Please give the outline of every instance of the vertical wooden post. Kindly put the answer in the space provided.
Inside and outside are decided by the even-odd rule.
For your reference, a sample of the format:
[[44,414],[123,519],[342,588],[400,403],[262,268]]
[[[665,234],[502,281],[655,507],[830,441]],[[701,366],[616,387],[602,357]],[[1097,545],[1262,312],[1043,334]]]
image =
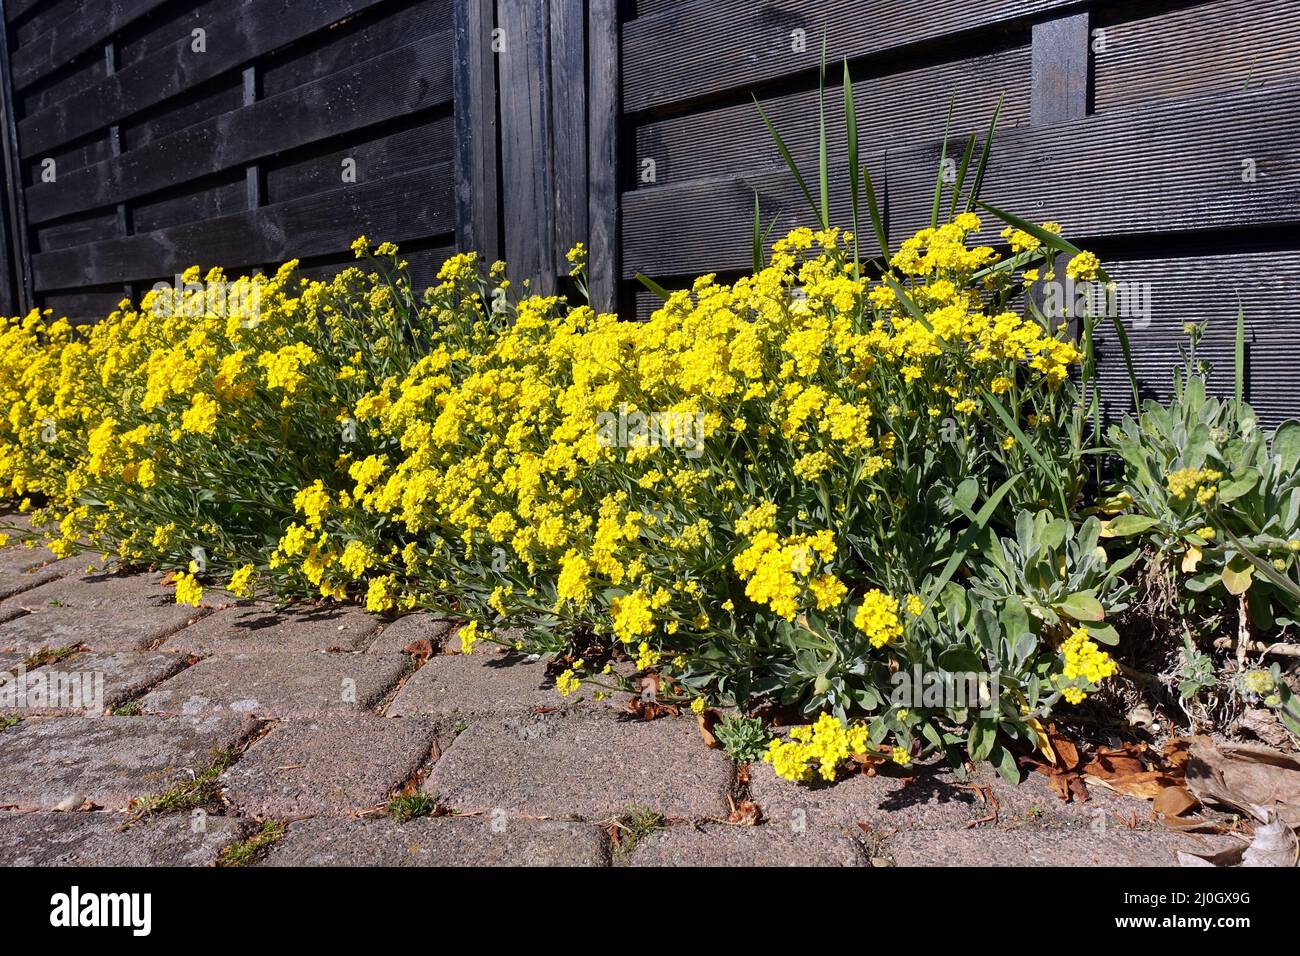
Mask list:
[[4,221],[0,228],[4,235],[0,247],[0,304],[8,314],[25,313],[35,306],[36,301],[32,276],[26,218],[22,163],[18,146],[16,113],[13,93],[8,30],[2,1],[0,4],[0,138],[2,145],[5,188],[4,199]]
[[[1040,126],[1078,119],[1087,115],[1089,104],[1090,56],[1090,13],[1085,11],[1037,23],[1032,26],[1030,111],[1031,125]],[[1045,303],[1045,293],[1039,285],[1031,295],[1041,309]],[[1076,315],[1069,318],[1071,336],[1077,338],[1080,331]],[[1057,256],[1052,269],[1060,276],[1065,265],[1063,257]]]
[[550,63],[555,211],[555,254],[558,270],[567,272],[565,253],[578,242],[589,244],[588,217],[588,161],[587,148],[588,126],[587,103],[586,12],[584,0],[550,0]]
[[457,244],[462,251],[477,250],[489,263],[500,257],[500,223],[498,193],[497,97],[497,54],[493,51],[494,0],[453,0],[454,67],[453,72],[456,177],[455,188]]
[[588,0],[588,62],[589,284],[592,305],[597,311],[612,312],[618,305],[620,184],[618,172],[621,99],[620,94],[620,29],[618,0]]
[[1089,13],[1086,11],[1034,24],[1032,28],[1031,69],[1031,123],[1036,126],[1081,118],[1087,115],[1089,98],[1090,49]]
[[[251,211],[264,204],[264,195],[260,164],[251,162],[245,168],[245,173],[247,208]],[[252,63],[242,70],[242,105],[246,107],[255,104],[260,96],[258,67]]]
[[[129,208],[125,201],[115,205],[117,232],[118,236],[123,238],[132,234],[132,226]],[[106,75],[116,74],[118,67],[118,54],[116,41],[111,38],[104,44],[103,49]],[[115,158],[121,155],[124,149],[120,124],[109,125],[108,136],[110,155]],[[134,284],[128,282],[123,285],[124,297],[134,302],[136,290]]]
[[549,62],[549,5],[547,0],[511,0],[498,8],[498,23],[504,48],[499,55],[500,79],[502,198],[505,215],[505,253],[514,274],[530,280],[532,290],[546,295],[556,288],[554,164]]

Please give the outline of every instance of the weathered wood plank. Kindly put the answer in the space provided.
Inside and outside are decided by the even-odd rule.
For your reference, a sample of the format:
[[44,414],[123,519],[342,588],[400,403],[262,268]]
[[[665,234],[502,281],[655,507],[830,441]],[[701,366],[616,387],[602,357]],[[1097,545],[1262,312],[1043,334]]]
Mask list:
[[[816,218],[786,167],[770,166],[724,176],[693,180],[682,185],[623,192],[623,277],[630,278],[640,271],[654,278],[692,275],[706,272],[745,269],[752,267],[752,231],[754,198],[757,193],[764,223],[777,219],[770,238],[774,241],[796,226],[816,226]],[[830,163],[831,208],[848,211],[849,199],[847,164],[842,160]],[[859,162],[870,169],[882,204],[888,197],[884,151],[862,152]],[[876,246],[864,233],[863,255],[876,255]]]
[[[1008,131],[996,140],[982,195],[986,201],[1032,219],[1060,221],[1075,237],[1131,236],[1281,226],[1300,222],[1300,97],[1300,81],[1255,91],[1211,95],[1149,104],[1044,127]],[[908,235],[927,220],[938,149],[930,147],[889,155],[891,235]],[[993,239],[999,228],[989,222],[983,238]],[[1256,180],[1247,181],[1245,161],[1250,159]]]
[[456,164],[457,243],[462,250],[479,252],[489,263],[500,257],[500,219],[498,209],[498,176],[496,90],[496,55],[491,48],[494,23],[492,0],[455,0],[452,8],[455,64],[453,73]]
[[[264,173],[266,190],[263,202],[277,203],[339,188],[342,183],[343,160],[351,160],[358,182],[386,179],[416,171],[427,166],[454,161],[454,147],[451,116],[440,116],[435,119],[362,142],[343,144],[322,152],[317,149],[297,150],[293,154],[267,161]],[[428,114],[418,114],[407,119],[418,120],[426,118]]]
[[1012,28],[1027,29],[1030,20],[1051,12],[1084,7],[1084,0],[934,0],[920,5],[912,0],[862,0],[852,3],[828,4],[821,0],[788,0],[780,4],[734,4],[722,14],[714,0],[693,0],[629,22],[623,30],[623,90],[625,111],[637,112],[729,91],[744,91],[763,83],[802,72],[813,76],[821,57],[821,40],[825,36],[828,62],[896,52],[941,40],[956,42],[973,33],[994,33]]
[[358,62],[371,59],[395,48],[419,41],[438,42],[434,38],[447,33],[452,27],[451,0],[387,0],[355,17],[304,38],[259,60],[263,75],[263,95],[269,97],[351,67]]
[[1255,0],[1247,5],[1234,0],[1212,0],[1192,6],[1153,14],[1145,5],[1122,5],[1115,9],[1102,9],[1093,15],[1094,110],[1100,112],[1155,100],[1256,87],[1300,75],[1300,21],[1295,0]]
[[36,283],[40,291],[147,279],[180,271],[197,262],[237,267],[341,252],[359,233],[380,236],[396,241],[450,234],[454,229],[451,164],[446,163],[394,178],[365,183],[255,210],[66,250],[42,253],[32,257]]
[[250,0],[237,11],[207,31],[205,52],[196,52],[189,37],[170,44],[148,59],[138,62],[20,122],[19,135],[23,157],[37,156],[57,146],[106,127],[225,72],[239,68],[260,55],[279,48],[383,0],[321,0],[286,12],[283,0]]
[[554,253],[555,207],[550,95],[548,80],[549,38],[547,0],[518,0],[498,8],[498,21],[504,48],[499,55],[501,134],[502,201],[505,212],[505,252],[513,275],[530,280],[535,291],[549,291],[555,289],[556,265]]
[[588,83],[589,255],[588,288],[593,308],[610,313],[617,307],[620,252],[620,211],[619,174],[621,119],[620,72],[619,64],[620,32],[618,0],[589,0],[588,19]]
[[6,0],[3,5],[5,22],[11,23],[26,15],[45,0]]
[[1087,10],[1065,16],[1035,23],[1032,30],[1031,121],[1035,126],[1081,118],[1088,113],[1090,59],[1089,54],[1089,14]]
[[[857,78],[853,85],[860,142],[875,148],[933,141],[943,130],[950,102],[953,106],[952,129],[954,133],[976,132],[982,137],[997,103],[1002,99],[1001,126],[1004,130],[1029,121],[1030,50],[1024,45],[942,63],[928,64],[894,73]],[[635,126],[634,178],[639,187],[648,160],[653,162],[654,184],[669,185],[693,178],[718,175],[749,167],[782,164],[780,153],[751,99],[735,104],[682,115],[646,120]],[[818,128],[817,90],[813,88],[761,98],[763,110],[780,132],[789,149],[800,155],[816,156]],[[842,106],[841,70],[837,67],[828,76],[826,119],[829,155],[845,157],[847,149]],[[815,166],[808,166],[807,175],[815,173]]]
[[585,0],[549,0],[551,107],[555,206],[556,214],[554,252],[560,271],[568,272],[564,260],[565,253],[578,242],[588,243],[588,166],[587,135],[588,131],[586,41],[587,19]]
[[303,86],[193,125],[107,161],[62,175],[56,183],[36,183],[27,190],[30,217],[36,222],[145,195],[207,175],[446,102],[451,98],[450,66],[446,53],[451,41],[449,32],[435,42],[413,43]]

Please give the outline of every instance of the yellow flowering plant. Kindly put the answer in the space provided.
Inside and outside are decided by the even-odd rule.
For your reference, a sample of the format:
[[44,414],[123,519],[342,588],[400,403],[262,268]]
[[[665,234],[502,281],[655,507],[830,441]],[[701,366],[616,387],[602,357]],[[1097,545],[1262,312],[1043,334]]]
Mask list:
[[1231,398],[1215,398],[1208,393],[1209,366],[1195,357],[1203,326],[1190,326],[1184,368],[1176,370],[1172,396],[1167,404],[1151,400],[1110,429],[1109,440],[1124,469],[1103,505],[1118,513],[1106,523],[1105,534],[1113,538],[1133,538],[1143,543],[1185,599],[1184,611],[1212,617],[1235,616],[1243,603],[1250,628],[1264,635],[1298,625],[1300,615],[1300,422],[1288,420],[1270,432],[1259,426],[1254,410],[1243,400],[1244,322],[1239,314],[1237,336],[1237,382]]
[[[1033,726],[1065,694],[1063,638],[968,592],[956,575],[986,533],[1013,529],[1018,511],[1073,512],[1090,479],[1081,454],[1096,426],[1090,323],[1079,342],[1031,306],[1023,293],[1058,250],[1056,230],[1017,224],[1008,256],[979,241],[978,174],[963,194],[964,169],[949,197],[937,188],[931,224],[893,250],[878,229],[879,258],[863,262],[857,235],[831,226],[829,210],[777,241],[751,274],[727,284],[709,274],[672,293],[645,323],[631,323],[555,296],[515,295],[502,266],[463,252],[445,261],[436,286],[417,296],[393,245],[355,244],[367,264],[324,282],[301,277],[291,261],[273,275],[237,279],[190,270],[179,288],[156,290],[85,331],[30,315],[0,329],[7,364],[0,380],[0,489],[30,510],[59,553],[101,549],[130,562],[177,570],[177,600],[199,601],[204,583],[244,595],[360,601],[373,612],[436,610],[463,618],[462,650],[500,639],[529,652],[565,658],[560,692],[617,679],[586,664],[615,654],[664,676],[664,694],[745,705],[766,701],[827,718],[781,760],[831,774],[841,756],[886,743],[908,758],[924,749],[991,759],[1010,775],[1015,763],[998,738],[1033,740]],[[967,673],[984,689],[973,699],[896,704],[897,673]],[[569,260],[580,289],[587,258],[579,250]]]

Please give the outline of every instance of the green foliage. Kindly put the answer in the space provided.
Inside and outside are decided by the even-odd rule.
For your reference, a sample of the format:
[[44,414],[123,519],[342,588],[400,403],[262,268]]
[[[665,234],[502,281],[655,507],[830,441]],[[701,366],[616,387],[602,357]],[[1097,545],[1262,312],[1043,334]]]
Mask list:
[[258,832],[252,836],[229,845],[222,850],[218,858],[217,865],[223,867],[241,867],[248,866],[262,858],[272,845],[282,839],[287,831],[286,824],[280,821],[268,820],[263,822]]
[[770,738],[760,720],[740,714],[732,713],[724,716],[712,730],[722,748],[732,759],[741,764],[749,763],[761,758],[766,749]]
[[1179,560],[1180,585],[1191,606],[1205,613],[1236,606],[1238,599],[1246,600],[1252,625],[1262,633],[1293,625],[1300,619],[1300,469],[1300,422],[1287,421],[1268,435],[1259,427],[1253,410],[1243,402],[1208,396],[1205,376],[1191,366],[1167,406],[1149,400],[1136,418],[1128,416],[1110,431],[1110,441],[1125,467],[1111,503],[1127,509],[1107,524],[1106,535],[1117,538],[1136,538],[1162,554]]
[[413,818],[432,815],[437,809],[438,803],[435,797],[422,791],[418,791],[414,793],[393,798],[389,803],[387,808],[389,814],[393,819],[404,822]]
[[1000,537],[990,534],[978,551],[969,585],[973,592],[1000,607],[1018,601],[1028,613],[1053,629],[1084,625],[1095,640],[1112,645],[1118,643],[1118,633],[1106,621],[1127,608],[1134,587],[1124,576],[1139,554],[1135,549],[1113,561],[1100,543],[1101,522],[1095,517],[1086,518],[1077,528],[1071,520],[1045,512],[1020,511],[1016,517],[1014,536]]

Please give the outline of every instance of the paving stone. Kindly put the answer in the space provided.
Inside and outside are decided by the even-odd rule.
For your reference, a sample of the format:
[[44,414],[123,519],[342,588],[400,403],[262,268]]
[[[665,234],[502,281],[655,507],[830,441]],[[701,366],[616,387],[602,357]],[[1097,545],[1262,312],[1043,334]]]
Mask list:
[[[427,613],[416,613],[404,616],[382,626],[366,650],[370,653],[402,653],[407,645],[414,641],[422,639],[429,640],[435,654],[447,646],[452,631],[456,629],[457,621]],[[452,642],[458,647],[459,641]]]
[[25,660],[24,656],[20,654],[6,653],[0,653],[0,684],[6,683],[7,681],[16,677],[19,669],[23,664]]
[[580,709],[610,711],[613,704],[597,705],[587,688],[565,699],[556,691],[553,680],[547,676],[545,662],[530,662],[519,653],[476,652],[472,654],[439,655],[432,657],[406,681],[385,712],[389,716],[424,714],[446,717],[468,717],[486,715],[522,715],[539,710],[567,710]]
[[1099,867],[1122,866],[1157,867],[1178,865],[1176,851],[1207,852],[1225,848],[1231,843],[1230,838],[1201,836],[1163,831],[1132,831],[1119,827],[1111,827],[1101,833],[1067,829],[1025,829],[1007,830],[985,829],[901,832],[887,841],[882,852],[900,866]]
[[435,765],[423,788],[454,808],[502,809],[508,812],[557,817],[578,816],[596,820],[621,816],[630,805],[642,805],[671,817],[705,817],[725,814],[731,764],[720,752],[704,747],[694,720],[665,718],[647,722],[592,716],[552,714],[540,717],[475,720],[455,741]]
[[188,814],[149,818],[126,825],[119,814],[102,812],[84,813],[22,813],[9,811],[0,813],[0,866],[208,866],[215,862],[222,848],[250,833],[254,825],[249,820],[213,816],[193,818]]
[[0,735],[0,808],[29,809],[52,809],[70,798],[83,797],[106,809],[122,809],[132,798],[161,791],[211,765],[214,750],[236,746],[250,734],[254,723],[242,717],[61,717],[28,719]]
[[0,625],[24,616],[29,612],[26,609],[15,605],[4,604],[0,604]]
[[86,644],[89,649],[106,652],[144,649],[205,614],[205,610],[175,605],[173,590],[161,585],[161,574],[102,574],[63,577],[9,599],[4,606],[25,608],[29,613],[0,625],[0,649],[29,654],[40,649]]
[[492,815],[479,817],[423,817],[400,823],[387,819],[367,821],[318,818],[291,824],[285,837],[274,845],[263,866],[601,866],[604,862],[602,833],[598,828],[585,824],[556,821],[521,820]]
[[54,555],[45,548],[28,548],[22,545],[11,545],[0,550],[0,601],[53,580],[71,572],[72,568],[56,559]]
[[276,651],[256,654],[222,654],[205,659],[159,685],[142,699],[144,711],[156,713],[243,713],[272,718],[318,715],[330,711],[357,711],[374,707],[400,679],[407,665],[403,656]]
[[983,822],[979,825],[1009,828],[1030,825],[1041,827],[1088,826],[1101,814],[1137,815],[1139,823],[1149,816],[1149,803],[1092,788],[1092,801],[1065,803],[1050,790],[1042,778],[1031,774],[1018,788],[1000,780],[990,771],[980,771],[963,783],[943,767],[917,767],[909,779],[891,767],[876,776],[856,775],[831,783],[800,784],[778,778],[767,763],[755,762],[750,769],[750,794],[769,820],[819,826],[844,827],[863,823],[875,828],[904,827],[926,829],[961,827],[988,818],[992,808],[971,785],[978,784],[990,790],[998,803],[998,823]]
[[356,606],[332,605],[293,607],[278,611],[268,605],[245,605],[222,608],[172,635],[164,644],[164,648],[205,657],[213,654],[292,650],[305,651],[352,650],[375,630],[379,620]]
[[17,685],[0,694],[0,713],[13,713],[22,716],[73,714],[96,716],[129,700],[160,681],[175,674],[185,666],[186,660],[182,655],[165,652],[123,652],[104,654],[92,652],[74,655],[59,662],[33,669],[23,674],[22,690]]
[[435,737],[436,722],[426,718],[391,719],[358,714],[291,721],[275,726],[222,775],[229,799],[247,814],[285,819],[318,814],[341,814],[387,802],[394,791],[411,778],[429,756]]
[[686,824],[672,826],[649,835],[636,844],[626,860],[632,866],[668,867],[673,866],[728,867],[818,866],[841,867],[863,866],[867,861],[861,846],[849,833],[827,829],[805,829],[799,832],[786,825],[768,823],[757,826],[707,824],[699,827]]

